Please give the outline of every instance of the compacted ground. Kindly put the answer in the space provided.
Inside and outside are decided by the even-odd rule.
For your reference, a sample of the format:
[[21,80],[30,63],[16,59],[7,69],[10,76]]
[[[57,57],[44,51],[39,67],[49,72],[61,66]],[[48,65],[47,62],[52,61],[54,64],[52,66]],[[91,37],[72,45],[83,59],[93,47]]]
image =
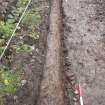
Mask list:
[[63,6],[65,18],[64,19],[64,26],[65,44],[67,49],[68,55],[69,66],[70,72],[72,71],[75,75],[78,81],[80,81],[81,85],[83,89],[84,104],[87,105],[105,105],[105,77],[104,79],[105,73],[105,1],[103,0],[63,0]]

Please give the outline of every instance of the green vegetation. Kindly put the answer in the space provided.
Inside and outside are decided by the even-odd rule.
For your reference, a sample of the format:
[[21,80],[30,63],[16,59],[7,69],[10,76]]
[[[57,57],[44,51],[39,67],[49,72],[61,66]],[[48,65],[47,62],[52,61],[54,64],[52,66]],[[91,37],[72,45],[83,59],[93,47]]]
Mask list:
[[[10,38],[15,26],[16,26],[16,24],[20,17],[28,1],[29,0],[18,0],[16,7],[17,8],[13,7],[15,8],[10,12],[13,14],[8,14],[8,19],[7,17],[6,21],[0,20],[0,55],[1,55],[4,49],[9,38]],[[1,97],[4,96],[6,94],[13,94],[21,85],[22,75],[20,73],[14,72],[13,71],[13,70],[8,69],[3,66],[0,66],[0,105],[3,105],[3,100],[5,100]],[[38,8],[34,7],[33,9],[31,8],[28,10],[19,27],[15,34],[18,36],[15,36],[16,38],[21,36],[23,34],[22,31],[27,31],[27,33],[28,37],[29,37],[34,40],[35,40],[35,41],[39,39],[39,34],[40,34],[38,30],[39,25],[41,22],[41,16],[39,12],[38,13]],[[32,52],[33,49],[34,51],[34,45],[29,45],[28,43],[24,43],[24,41],[23,40],[21,44],[15,43],[11,43],[13,44],[9,46],[11,47],[13,51],[17,51],[14,53],[21,53],[25,52],[27,53]],[[12,55],[5,55],[5,57],[9,58]],[[11,60],[10,58],[9,60]]]
[[12,71],[8,69],[3,66],[0,66],[0,105],[4,105],[5,98],[4,100],[3,96],[7,94],[11,94],[15,92],[16,92],[17,88],[18,90],[21,85],[22,74],[18,73],[15,72],[15,73]]
[[28,30],[29,36],[35,39],[35,40],[38,39],[39,39],[39,32],[35,31],[35,26],[37,29],[38,26],[41,22],[41,16],[39,12],[32,9],[33,10],[29,10],[26,14],[22,21],[22,25],[25,26],[27,26]]
[[4,23],[6,22],[0,21],[0,56],[1,54],[2,53],[8,39],[8,37],[9,39],[11,35],[13,30],[14,24]]
[[[0,20],[0,55],[1,55],[5,47],[7,42],[9,39],[10,38],[15,26],[19,19],[21,15],[24,10],[25,7],[28,2],[28,0],[18,0],[18,1],[15,8],[12,10],[10,14],[8,14],[6,21]],[[5,67],[1,65],[0,66],[0,105],[4,105],[4,102],[5,100],[3,96],[7,94],[12,94],[16,92],[22,84],[21,85],[22,77],[22,73],[20,73]],[[38,10],[37,5],[36,7],[34,2],[33,6],[30,6],[30,8],[26,13],[26,14],[23,19],[15,34],[16,34],[15,38],[19,39],[19,38],[23,33],[21,32],[26,31],[27,35],[29,38],[34,40],[35,41],[39,39],[39,34],[38,28],[41,22],[41,16]],[[15,43],[11,43],[10,47],[13,51],[15,53],[22,53],[24,52],[29,53],[33,51],[34,49],[34,43],[30,45],[28,43],[24,43],[24,41],[17,42],[17,40],[16,39]],[[7,52],[10,50],[8,50],[5,55],[5,58],[10,58],[10,59],[6,59],[7,61],[5,62],[9,62],[11,61],[11,53]],[[20,69],[19,71],[21,71]]]
[[16,53],[24,52],[28,52],[27,53],[32,51],[34,48],[34,47],[27,44],[23,44],[19,45],[15,45],[11,46],[16,50]]
[[18,1],[16,6],[20,8],[21,7],[25,6],[28,1],[29,0],[18,0]]
[[22,22],[23,24],[32,28],[34,26],[39,25],[39,24],[41,21],[41,17],[39,13],[39,12],[31,10],[27,12],[25,17],[24,18]]
[[[5,47],[7,42],[9,39],[10,38],[15,26],[19,19],[21,15],[24,10],[25,7],[28,2],[28,0],[18,0],[18,1],[15,8],[12,10],[10,14],[8,14],[6,21],[0,20],[0,55],[1,55]],[[22,74],[18,72],[14,72],[14,70],[12,70],[0,65],[0,105],[5,105],[3,104],[5,100],[3,97],[4,95],[8,94],[12,94],[16,92],[22,84],[21,85],[22,78]],[[41,22],[41,16],[39,12],[37,6],[36,8],[34,3],[34,7],[31,6],[29,10],[28,10],[21,23],[18,29],[15,34],[16,34],[15,38],[19,39],[19,38],[23,33],[21,32],[26,31],[29,38],[35,40],[35,41],[39,39],[39,35],[40,33],[38,31],[38,27]],[[15,53],[21,53],[25,52],[28,53],[32,52],[33,49],[34,51],[34,45],[29,45],[28,43],[24,43],[24,41],[17,42],[17,40],[16,39],[15,43],[11,43],[10,48],[12,48],[13,52],[15,51]],[[7,52],[6,53],[8,54],[5,54],[5,58],[10,58],[6,60],[10,60],[5,62],[9,62],[11,61],[11,53]],[[21,71],[20,69],[19,71]]]
[[21,77],[19,73],[14,73],[10,70],[9,70],[6,68],[2,66],[0,66],[0,96],[2,96],[7,93],[11,93],[10,94],[15,92],[19,87],[21,84],[20,85],[21,81]]
[[4,49],[4,47],[0,47],[0,55],[1,55]]
[[[28,1],[29,0],[18,0],[16,7],[17,5],[17,9],[14,8],[13,12],[12,10],[13,15],[9,14],[8,17],[7,21],[6,22],[2,21],[0,21],[0,54],[1,54],[3,50],[6,45],[6,43],[11,36],[11,35],[16,24],[17,19],[21,13],[22,13],[25,6]],[[30,36],[32,38],[36,39],[35,40],[39,39],[39,32],[34,30],[36,29],[34,28],[37,28],[41,21],[41,17],[39,11],[38,13],[38,8],[34,9],[36,8],[28,10],[26,14],[21,23],[21,27],[18,28],[21,29],[22,27],[26,27],[28,28],[27,32],[29,37]],[[32,51],[28,49],[32,48],[27,44],[27,45],[23,43],[23,45],[19,47],[20,46],[17,46],[17,50],[16,50],[17,52],[21,50],[21,49],[25,49],[22,51],[30,52],[28,51]],[[20,34],[19,30],[17,34]]]
[[7,23],[2,22],[4,21],[0,21],[0,39],[4,39],[7,40],[10,36],[12,32],[13,26],[14,25]]

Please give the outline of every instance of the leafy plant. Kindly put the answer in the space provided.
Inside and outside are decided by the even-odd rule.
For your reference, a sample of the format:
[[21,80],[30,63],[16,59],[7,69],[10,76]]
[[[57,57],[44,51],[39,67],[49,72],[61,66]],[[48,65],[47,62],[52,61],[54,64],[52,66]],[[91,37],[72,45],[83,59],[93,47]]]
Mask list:
[[28,1],[29,0],[18,0],[17,5],[17,7],[20,7],[25,6]]
[[22,25],[27,27],[29,30],[28,29],[29,35],[29,36],[35,39],[35,40],[38,39],[39,39],[39,33],[35,28],[39,27],[38,26],[41,22],[41,16],[39,12],[32,9],[29,11],[28,11],[22,21]]
[[6,23],[2,21],[0,21],[0,39],[3,39],[7,40],[10,36],[12,32],[13,26],[12,24]]
[[20,74],[18,73],[14,73],[10,71],[12,70],[7,70],[6,68],[1,66],[0,71],[0,96],[1,96],[7,93],[11,93],[10,94],[15,92],[18,88],[20,86],[21,78]]
[[34,30],[32,30],[29,34],[30,37],[35,39],[35,40],[39,39],[39,33],[38,32],[34,32]]
[[4,47],[0,47],[0,55],[1,55],[4,49]]
[[36,25],[38,25],[41,21],[41,17],[39,13],[40,12],[30,10],[30,12],[29,10],[22,21],[22,25],[23,24],[30,27],[31,25],[31,28]]
[[15,45],[11,46],[14,48],[12,49],[15,49],[17,53],[22,52],[31,52],[34,48],[34,47],[27,44],[23,44],[19,45]]

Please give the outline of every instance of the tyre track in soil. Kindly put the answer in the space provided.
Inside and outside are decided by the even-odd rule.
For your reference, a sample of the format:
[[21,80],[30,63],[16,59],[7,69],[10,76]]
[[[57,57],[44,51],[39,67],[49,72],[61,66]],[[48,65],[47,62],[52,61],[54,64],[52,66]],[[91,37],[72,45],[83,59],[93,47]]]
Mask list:
[[[87,105],[105,105],[105,77],[104,79],[105,73],[105,28],[105,1],[103,0],[67,0],[63,0],[63,5],[65,17],[64,20],[65,27],[64,28],[64,34],[65,40],[64,40],[67,51],[67,56],[69,63],[69,68],[68,72],[73,72],[76,76],[80,82],[82,86],[84,95],[84,104]],[[72,102],[71,105],[74,105]]]

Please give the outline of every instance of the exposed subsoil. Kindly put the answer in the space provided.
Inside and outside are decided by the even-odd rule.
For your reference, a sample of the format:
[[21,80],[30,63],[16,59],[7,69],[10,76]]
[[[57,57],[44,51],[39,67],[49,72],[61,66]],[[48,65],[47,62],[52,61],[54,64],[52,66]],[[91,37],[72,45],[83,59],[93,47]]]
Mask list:
[[63,86],[64,88],[63,82],[64,84],[63,79],[63,61],[62,56],[63,58],[62,53],[62,43],[61,38],[63,34],[62,33],[61,10],[61,0],[52,0],[51,3],[50,21],[50,23],[49,32],[47,36],[47,46],[46,57],[44,65],[44,69],[42,81],[41,80],[40,97],[38,103],[38,105],[64,105],[64,95]]
[[[104,39],[105,31],[105,1],[103,0],[67,0],[63,0],[63,6],[65,18],[64,19],[64,28],[65,44],[67,51],[66,50],[67,55],[66,60],[68,60],[68,64],[67,74],[65,75],[70,75],[68,74],[73,73],[73,75],[75,75],[77,81],[80,81],[81,85],[83,89],[84,105],[105,105],[105,77],[104,79],[105,71],[105,43]],[[73,104],[71,100],[70,103],[67,105],[74,105],[74,102]],[[71,96],[68,98],[70,99],[73,97]],[[68,97],[69,95],[67,94],[66,96]]]

